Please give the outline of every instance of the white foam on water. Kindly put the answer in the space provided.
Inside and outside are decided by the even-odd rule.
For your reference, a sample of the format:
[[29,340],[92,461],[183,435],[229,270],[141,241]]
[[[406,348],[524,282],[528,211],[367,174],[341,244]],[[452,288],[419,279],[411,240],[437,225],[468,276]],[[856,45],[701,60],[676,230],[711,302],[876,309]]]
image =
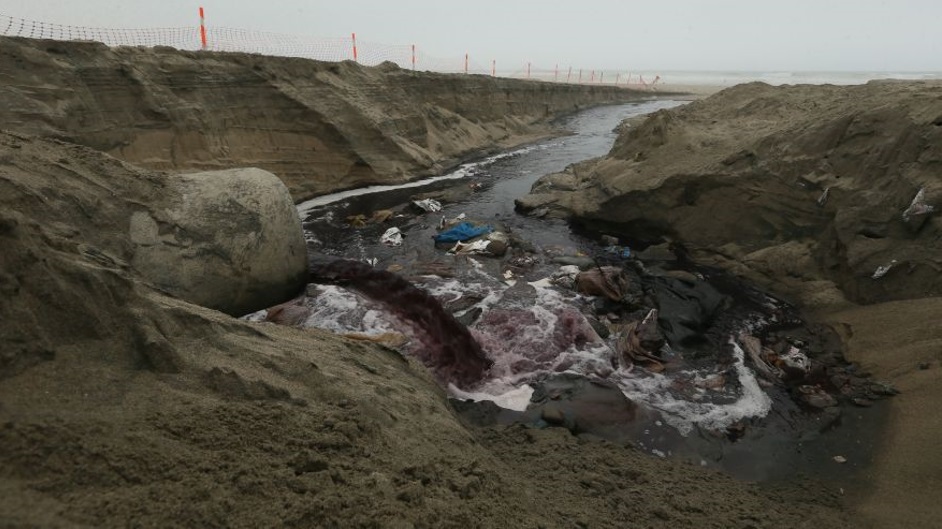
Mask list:
[[[619,370],[615,378],[620,388],[627,397],[661,411],[665,421],[686,437],[697,426],[710,430],[722,430],[742,419],[766,416],[771,409],[772,402],[770,398],[761,388],[753,372],[745,364],[745,353],[739,345],[731,337],[729,342],[733,348],[735,369],[739,386],[738,390],[726,390],[719,393],[735,401],[728,403],[720,403],[703,400],[707,390],[695,388],[692,395],[678,396],[674,390],[675,378],[655,373],[643,374],[633,369]],[[690,375],[694,378],[706,379],[704,373],[688,372],[683,375]]]
[[318,285],[316,296],[306,298],[305,302],[312,312],[302,326],[310,328],[317,328],[337,333],[353,333],[373,335],[399,331],[389,316],[383,311],[372,306],[365,300],[355,293],[334,285]]
[[390,185],[374,185],[320,196],[301,203],[297,207],[298,214],[302,219],[307,217],[314,209],[352,197],[401,189],[420,187],[439,181],[464,178],[476,173],[478,169],[488,166],[502,159],[522,154],[534,150],[537,146],[530,146],[494,155],[477,162],[467,163],[460,166],[455,170],[445,175],[437,176],[400,184]]

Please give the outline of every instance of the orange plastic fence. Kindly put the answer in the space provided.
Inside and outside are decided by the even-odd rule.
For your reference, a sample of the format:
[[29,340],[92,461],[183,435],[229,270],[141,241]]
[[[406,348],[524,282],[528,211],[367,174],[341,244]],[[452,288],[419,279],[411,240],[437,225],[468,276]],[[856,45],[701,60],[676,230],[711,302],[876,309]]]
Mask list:
[[0,35],[6,36],[67,41],[97,41],[112,47],[123,46],[168,46],[183,50],[200,50],[249,53],[276,56],[305,58],[332,62],[354,60],[364,65],[375,66],[388,60],[402,68],[436,72],[480,74],[574,84],[604,84],[640,88],[653,88],[656,81],[653,75],[645,82],[641,76],[625,70],[601,70],[555,65],[551,68],[542,68],[525,61],[515,69],[498,70],[494,59],[481,57],[476,58],[472,52],[451,59],[426,54],[422,48],[413,44],[403,45],[388,45],[355,39],[353,34],[348,38],[321,38],[225,27],[203,26],[202,9],[200,15],[200,26],[186,27],[125,29],[73,26],[31,20],[0,14]]

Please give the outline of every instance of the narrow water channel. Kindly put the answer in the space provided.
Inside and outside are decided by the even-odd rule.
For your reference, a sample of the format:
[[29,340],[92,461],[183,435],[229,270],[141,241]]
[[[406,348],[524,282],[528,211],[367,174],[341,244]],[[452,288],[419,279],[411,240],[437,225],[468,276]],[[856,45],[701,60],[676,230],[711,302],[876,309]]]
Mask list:
[[[574,430],[629,443],[656,456],[681,458],[694,464],[717,467],[745,479],[769,479],[821,467],[836,451],[865,462],[871,446],[857,434],[877,420],[873,413],[807,413],[783,387],[761,380],[743,348],[743,334],[759,336],[764,342],[825,352],[828,339],[805,325],[793,307],[715,270],[638,259],[628,241],[620,241],[615,254],[596,236],[574,233],[565,222],[527,217],[514,213],[514,199],[526,194],[536,179],[588,159],[605,155],[614,143],[616,127],[626,119],[683,104],[679,101],[649,100],[623,105],[593,108],[561,120],[558,125],[570,134],[469,163],[430,181],[365,193],[361,190],[323,197],[298,206],[312,253],[368,263],[376,269],[396,272],[431,294],[470,331],[492,363],[488,378],[473,388],[448,387],[453,398],[496,403],[489,411],[491,421],[566,425]],[[299,324],[379,341],[410,355],[425,345],[383,305],[337,285],[311,285],[302,303],[307,311]],[[560,268],[592,259],[600,271],[600,254],[607,264],[626,269],[651,302],[633,312],[578,291]],[[442,223],[458,217],[509,235],[511,251],[500,257],[449,254],[449,245],[433,244]],[[619,344],[625,321],[655,317],[662,328],[675,328],[657,354],[660,366],[623,360]],[[684,324],[684,311],[701,311],[706,304],[714,314],[697,329],[704,335],[679,343],[677,327]],[[442,203],[442,211],[424,212],[410,203],[429,197]],[[402,244],[384,244],[380,238],[393,227],[402,234]],[[822,434],[841,424],[840,432],[820,441]],[[598,382],[587,390],[580,381]],[[660,307],[660,314],[650,312],[649,305]]]

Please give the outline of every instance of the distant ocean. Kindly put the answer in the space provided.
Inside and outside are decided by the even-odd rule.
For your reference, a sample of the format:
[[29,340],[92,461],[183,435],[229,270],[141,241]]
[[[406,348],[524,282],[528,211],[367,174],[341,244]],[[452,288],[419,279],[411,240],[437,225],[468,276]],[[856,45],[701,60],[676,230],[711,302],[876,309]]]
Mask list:
[[863,84],[872,80],[894,79],[909,80],[942,80],[942,72],[834,72],[820,71],[798,72],[747,72],[709,71],[666,71],[662,72],[646,72],[642,74],[647,81],[660,74],[660,83],[667,85],[696,85],[729,86],[748,82],[759,81],[774,85],[795,84],[825,84],[844,85]]

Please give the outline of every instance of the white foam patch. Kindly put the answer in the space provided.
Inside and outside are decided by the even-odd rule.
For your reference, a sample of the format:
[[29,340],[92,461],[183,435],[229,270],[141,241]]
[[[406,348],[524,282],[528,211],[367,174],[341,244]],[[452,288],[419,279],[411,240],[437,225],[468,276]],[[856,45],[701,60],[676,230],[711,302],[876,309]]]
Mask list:
[[745,364],[745,355],[738,343],[730,339],[734,354],[734,364],[740,388],[737,394],[725,393],[734,401],[726,404],[711,402],[699,402],[707,392],[698,388],[694,390],[694,394],[682,399],[673,393],[674,379],[658,374],[643,375],[632,370],[621,370],[617,373],[616,381],[626,396],[635,401],[644,403],[662,412],[665,421],[676,429],[683,435],[688,435],[697,426],[712,430],[722,430],[742,419],[766,416],[771,409],[772,402],[770,398],[760,387],[753,372]]
[[374,307],[355,293],[334,285],[318,285],[317,290],[317,296],[306,298],[306,304],[312,311],[302,327],[317,328],[337,333],[354,333],[370,335],[377,335],[389,332],[399,332],[398,328],[385,312]]
[[470,175],[477,173],[479,169],[490,165],[501,159],[519,155],[534,150],[537,146],[530,146],[495,155],[480,161],[461,165],[454,171],[445,175],[438,176],[395,185],[374,185],[321,196],[304,202],[297,206],[298,213],[302,219],[307,217],[314,209],[352,197],[401,189],[411,188],[424,186],[438,181],[464,178]]

